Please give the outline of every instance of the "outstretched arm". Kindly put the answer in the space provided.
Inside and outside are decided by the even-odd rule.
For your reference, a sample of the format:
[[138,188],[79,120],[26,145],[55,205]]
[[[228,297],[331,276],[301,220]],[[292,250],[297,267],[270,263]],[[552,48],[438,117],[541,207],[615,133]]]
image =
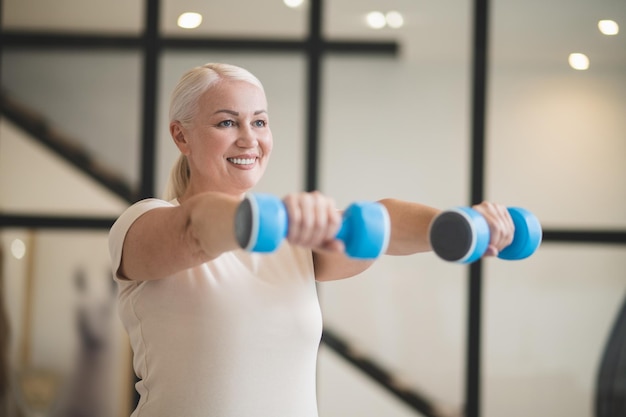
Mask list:
[[[434,218],[439,214],[440,210],[426,205],[394,199],[385,199],[380,201],[387,209],[390,218],[391,228],[389,245],[386,254],[391,255],[409,255],[432,250],[429,237],[429,228]],[[472,206],[485,217],[490,229],[490,241],[485,256],[497,256],[499,251],[511,244],[514,233],[514,226],[511,218],[505,206],[488,202]],[[373,261],[366,261],[351,259],[343,253],[314,252],[314,261],[317,281],[324,281],[334,280],[351,277],[364,271],[372,265]]]
[[[428,229],[432,220],[440,210],[425,205],[394,199],[385,199],[380,201],[386,208],[389,214],[391,229],[389,245],[386,254],[391,255],[407,255],[431,250],[428,236]],[[341,279],[351,277],[364,271],[372,265],[374,261],[353,259],[348,257],[343,253],[331,252],[314,252],[314,262],[317,281],[325,281]]]

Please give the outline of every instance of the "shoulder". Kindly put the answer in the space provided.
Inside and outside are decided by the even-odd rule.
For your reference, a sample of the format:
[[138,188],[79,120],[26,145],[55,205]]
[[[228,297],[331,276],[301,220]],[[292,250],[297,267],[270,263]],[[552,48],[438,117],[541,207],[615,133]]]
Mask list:
[[119,217],[113,225],[109,234],[114,234],[120,230],[127,230],[134,221],[143,214],[153,209],[163,207],[172,207],[178,205],[176,201],[167,201],[155,198],[148,198],[135,203],[126,209]]
[[141,216],[147,212],[154,209],[164,207],[172,207],[177,205],[177,201],[167,201],[155,198],[150,198],[148,199],[141,200],[133,204],[124,211],[113,224],[109,232],[109,248],[110,254],[113,259],[120,259],[124,239],[132,224]]

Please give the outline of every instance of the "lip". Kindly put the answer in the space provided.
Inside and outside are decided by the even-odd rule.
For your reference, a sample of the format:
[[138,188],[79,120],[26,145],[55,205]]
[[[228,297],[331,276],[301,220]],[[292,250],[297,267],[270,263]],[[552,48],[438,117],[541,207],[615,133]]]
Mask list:
[[[259,159],[260,159],[258,155],[254,154],[242,154],[240,155],[230,156],[226,158],[227,161],[230,165],[235,167],[239,169],[246,170],[254,168],[258,163]],[[231,161],[235,159],[254,159],[254,162],[250,164],[237,164]]]

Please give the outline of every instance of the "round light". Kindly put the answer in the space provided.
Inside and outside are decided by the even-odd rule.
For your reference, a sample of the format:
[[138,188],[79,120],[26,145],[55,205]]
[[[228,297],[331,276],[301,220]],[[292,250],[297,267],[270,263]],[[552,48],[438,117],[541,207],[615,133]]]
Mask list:
[[177,21],[178,26],[185,29],[190,29],[197,28],[201,24],[202,20],[202,15],[198,13],[192,12],[187,12],[180,15]]
[[10,248],[12,256],[17,259],[21,259],[25,256],[26,250],[26,246],[24,242],[20,239],[14,239],[11,244]]
[[580,70],[585,70],[589,68],[589,61],[588,57],[584,54],[580,53],[573,53],[569,55],[569,64],[573,69]]
[[304,1],[305,0],[283,0],[284,4],[288,7],[292,8],[296,8],[302,5]]
[[389,11],[386,15],[386,22],[389,27],[396,29],[402,27],[404,23],[404,20],[403,15],[396,11]]
[[619,33],[619,26],[615,21],[611,20],[600,20],[598,23],[598,27],[601,33],[605,35],[615,35]]
[[380,29],[386,26],[386,19],[385,15],[381,12],[377,11],[373,11],[373,12],[368,13],[366,17],[366,21],[368,25],[369,26],[374,29]]

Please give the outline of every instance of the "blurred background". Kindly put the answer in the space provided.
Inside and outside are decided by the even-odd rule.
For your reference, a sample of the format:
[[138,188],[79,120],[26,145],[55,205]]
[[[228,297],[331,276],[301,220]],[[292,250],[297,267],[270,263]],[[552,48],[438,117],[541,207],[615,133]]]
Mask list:
[[257,190],[279,194],[316,188],[334,197],[342,208],[353,201],[394,197],[446,208],[485,199],[528,208],[540,218],[545,231],[543,245],[533,257],[517,263],[490,259],[469,267],[443,262],[430,253],[404,258],[385,257],[359,278],[318,285],[326,329],[320,350],[318,382],[320,417],[361,416],[526,416],[577,417],[626,416],[626,333],[623,307],[626,288],[626,1],[622,0],[323,0],[234,0],[226,2],[181,0],[0,0],[0,360],[0,416],[128,416],[135,400],[129,345],[117,317],[107,247],[107,232],[115,218],[131,203],[146,196],[160,196],[177,151],[168,135],[168,96],[185,69],[209,62],[227,62],[246,67],[265,83],[275,143],[272,162]]

